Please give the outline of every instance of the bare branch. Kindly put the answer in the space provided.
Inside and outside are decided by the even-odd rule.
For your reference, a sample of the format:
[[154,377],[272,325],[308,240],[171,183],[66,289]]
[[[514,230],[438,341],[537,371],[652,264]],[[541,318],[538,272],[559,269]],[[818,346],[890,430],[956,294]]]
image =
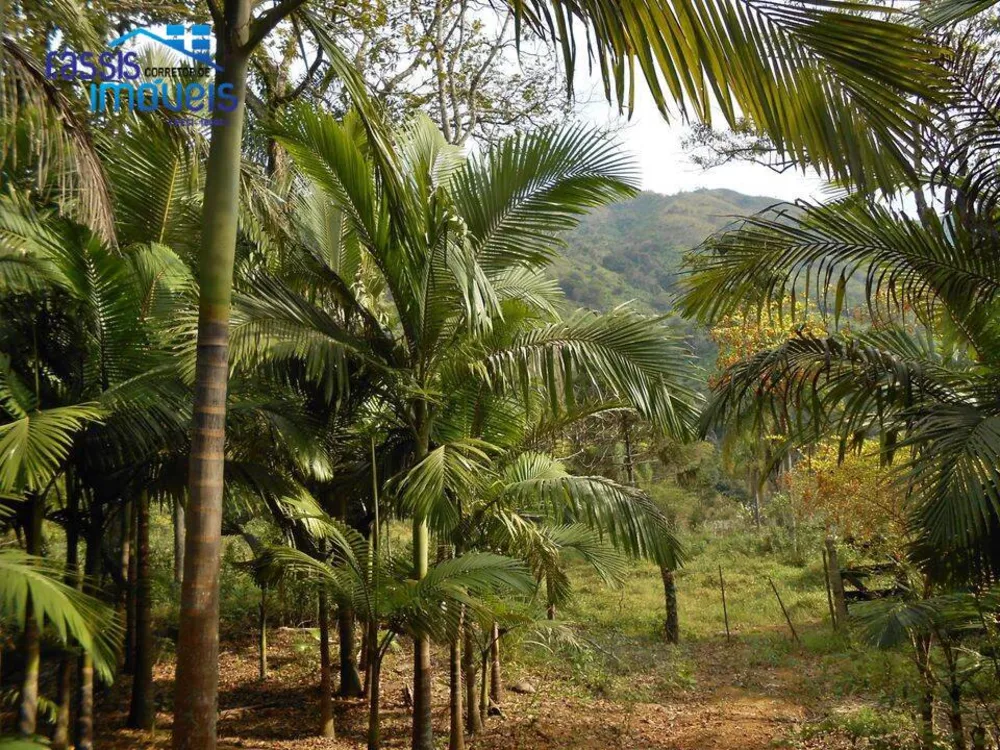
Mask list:
[[304,4],[307,0],[282,0],[277,4],[273,6],[252,22],[248,39],[243,48],[244,53],[251,53],[279,23]]

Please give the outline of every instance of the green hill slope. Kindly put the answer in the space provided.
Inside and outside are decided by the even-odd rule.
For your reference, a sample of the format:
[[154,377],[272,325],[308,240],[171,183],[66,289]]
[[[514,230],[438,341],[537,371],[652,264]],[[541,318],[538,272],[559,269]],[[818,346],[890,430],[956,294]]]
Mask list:
[[671,309],[672,294],[684,255],[712,234],[739,217],[755,213],[775,203],[777,199],[744,195],[734,191],[717,189],[694,191],[667,196],[646,191],[630,201],[598,209],[585,218],[580,227],[567,237],[567,246],[553,268],[553,272],[570,301],[577,306],[603,310],[633,299],[641,309],[665,313]]

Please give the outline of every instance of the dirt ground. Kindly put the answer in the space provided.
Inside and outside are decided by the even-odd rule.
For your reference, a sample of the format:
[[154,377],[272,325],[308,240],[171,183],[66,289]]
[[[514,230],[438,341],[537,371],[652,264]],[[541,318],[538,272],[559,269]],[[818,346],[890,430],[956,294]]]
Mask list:
[[[795,729],[814,712],[801,688],[809,672],[756,665],[751,687],[742,686],[740,676],[732,672],[726,649],[739,647],[709,640],[693,646],[696,673],[691,689],[647,704],[577,696],[541,675],[510,674],[507,683],[527,678],[537,690],[525,696],[508,690],[503,700],[503,717],[491,717],[486,731],[467,742],[471,750],[611,750],[764,750],[793,735]],[[220,661],[220,747],[268,750],[354,749],[364,746],[366,714],[362,700],[336,699],[337,739],[321,739],[313,736],[318,724],[317,658],[301,631],[277,630],[271,639],[269,679],[263,683],[257,680],[256,654],[251,643],[224,643]],[[170,747],[172,663],[160,663],[156,672],[159,710],[156,729],[151,733],[123,730],[129,685],[124,680],[100,700],[98,747],[117,750]],[[383,733],[385,748],[408,748],[409,712],[404,701],[403,687],[411,676],[406,652],[389,655],[384,674]],[[435,731],[445,745],[448,729],[446,664],[437,661],[435,688]],[[656,665],[636,680],[656,678]],[[797,742],[794,747],[832,747],[828,739],[825,744],[808,745]]]

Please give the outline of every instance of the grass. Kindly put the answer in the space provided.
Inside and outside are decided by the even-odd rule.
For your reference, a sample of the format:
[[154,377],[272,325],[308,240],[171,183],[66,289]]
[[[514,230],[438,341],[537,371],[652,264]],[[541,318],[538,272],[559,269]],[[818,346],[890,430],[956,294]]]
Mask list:
[[[635,563],[622,587],[611,591],[587,565],[572,563],[575,598],[558,613],[589,648],[520,649],[518,664],[561,684],[566,693],[625,701],[656,702],[673,700],[692,691],[731,688],[765,694],[787,690],[793,699],[821,708],[832,699],[867,702],[907,712],[912,704],[913,668],[902,653],[870,650],[831,630],[818,533],[803,532],[796,544],[781,529],[720,531],[703,528],[683,535],[688,559],[676,576],[682,643],[675,647],[663,642],[664,596],[660,570],[650,563]],[[794,642],[769,580],[777,587],[802,642]],[[722,567],[732,641],[727,646],[719,574]]]

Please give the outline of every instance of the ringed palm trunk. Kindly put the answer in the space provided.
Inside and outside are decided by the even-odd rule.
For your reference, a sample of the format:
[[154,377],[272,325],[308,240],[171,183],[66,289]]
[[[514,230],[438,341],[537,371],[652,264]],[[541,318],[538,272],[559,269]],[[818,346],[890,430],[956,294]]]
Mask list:
[[[430,642],[428,636],[417,636],[414,640],[414,671],[412,745],[412,750],[434,750],[431,696],[431,665]],[[425,577],[428,571],[429,559],[429,532],[426,518],[418,516],[413,519],[413,537],[414,577],[419,580]],[[429,452],[430,423],[427,417],[427,404],[419,401],[416,406],[417,444],[415,455],[415,463],[422,461]]]
[[153,695],[153,668],[154,664],[151,599],[149,524],[149,494],[143,490],[135,507],[136,527],[137,531],[135,557],[136,576],[134,677],[128,726],[137,729],[149,730],[153,728],[155,717],[155,709]]
[[[25,613],[25,625],[23,635],[22,647],[25,658],[24,675],[21,688],[18,723],[18,733],[26,738],[36,734],[39,691],[40,657],[40,631],[35,616],[34,609],[29,598]],[[27,553],[38,556],[41,552],[41,532],[44,502],[40,497],[31,500],[26,526],[26,539]]]
[[450,720],[449,750],[465,750],[463,719],[462,688],[462,636],[464,621],[464,607],[459,619],[458,629],[450,644],[449,673],[449,698]]
[[463,629],[463,646],[462,657],[464,665],[466,698],[465,702],[466,716],[466,728],[470,735],[482,731],[483,725],[477,706],[477,681],[478,667],[474,653],[474,643],[471,623],[467,623]]
[[215,750],[218,677],[218,653],[219,567],[220,561],[228,358],[228,333],[238,214],[242,135],[246,95],[251,0],[225,0],[223,29],[216,29],[220,49],[217,57],[223,69],[216,74],[216,85],[231,84],[237,106],[229,113],[215,112],[220,123],[213,125],[204,192],[201,247],[198,261],[200,290],[193,430],[191,448],[183,582],[182,587],[176,684],[185,688],[175,691],[174,720],[172,743],[175,750]]
[[[417,636],[414,640],[414,670],[412,750],[434,750],[431,695],[431,665],[430,642],[428,636]],[[413,524],[414,576],[418,581],[427,575],[428,568],[428,528],[426,518],[416,518]]]
[[319,619],[321,675],[320,684],[320,705],[321,723],[320,736],[327,738],[335,737],[332,697],[332,670],[329,637],[329,613],[328,594],[324,589],[319,591]]

